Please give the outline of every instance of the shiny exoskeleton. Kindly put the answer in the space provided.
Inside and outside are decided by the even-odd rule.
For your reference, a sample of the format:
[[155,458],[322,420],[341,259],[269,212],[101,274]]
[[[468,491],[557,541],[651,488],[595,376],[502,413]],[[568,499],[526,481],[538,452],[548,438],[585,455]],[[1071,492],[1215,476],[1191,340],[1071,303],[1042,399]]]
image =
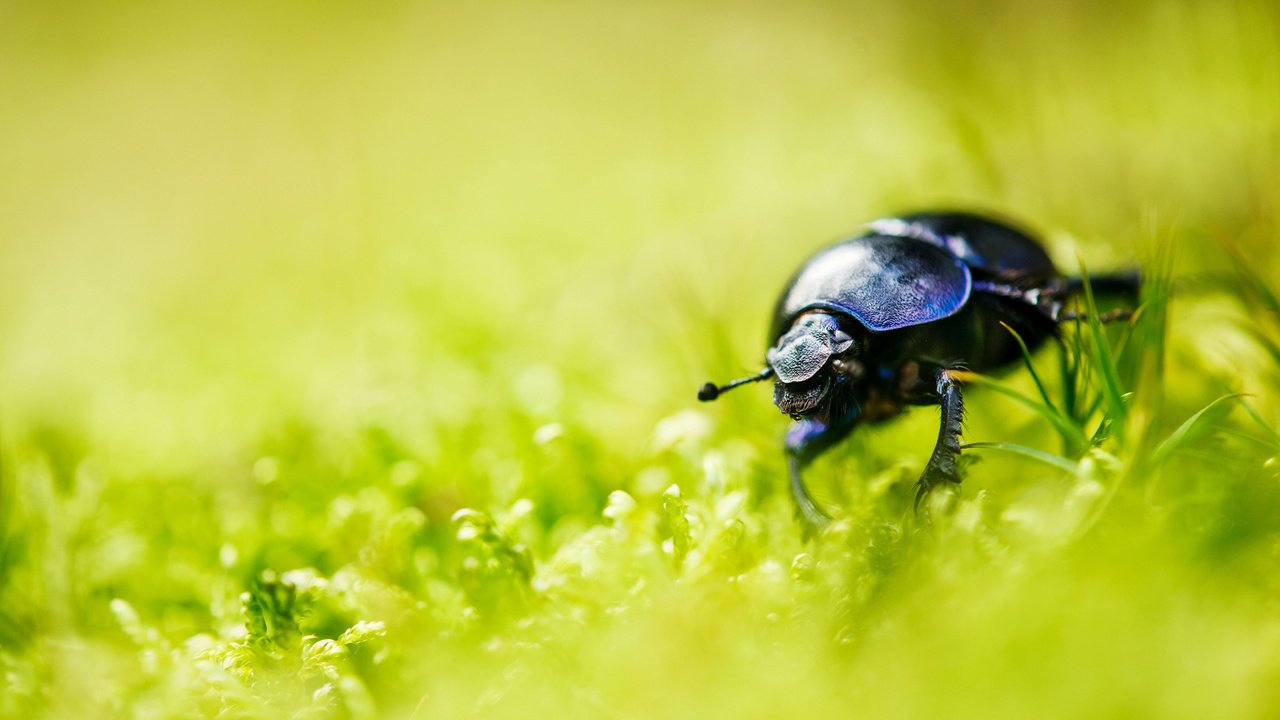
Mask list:
[[[825,525],[830,518],[809,495],[801,475],[802,469],[861,423],[874,423],[896,415],[908,405],[940,405],[941,423],[935,448],[917,484],[916,505],[935,485],[960,482],[958,463],[963,415],[962,382],[957,370],[992,371],[1018,361],[1023,356],[1015,338],[1002,324],[1014,329],[1031,350],[1057,334],[1060,321],[1077,315],[1064,311],[1064,305],[1082,286],[1078,280],[1062,277],[1041,246],[1026,233],[1004,222],[962,212],[929,212],[878,220],[867,225],[865,233],[838,243],[810,258],[791,279],[778,300],[771,325],[764,371],[720,387],[708,382],[697,395],[704,402],[742,384],[774,378],[774,403],[795,421],[784,437],[793,494],[799,516],[811,529]],[[1137,274],[1094,278],[1094,288],[1136,294]]]

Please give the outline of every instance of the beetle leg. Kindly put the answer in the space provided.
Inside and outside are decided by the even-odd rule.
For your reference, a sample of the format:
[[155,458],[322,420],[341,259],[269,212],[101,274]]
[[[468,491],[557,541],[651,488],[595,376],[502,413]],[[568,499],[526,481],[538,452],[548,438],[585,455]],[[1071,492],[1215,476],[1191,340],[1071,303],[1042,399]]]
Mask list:
[[[1059,278],[1042,287],[1024,287],[1006,283],[986,281],[974,281],[973,286],[974,291],[1014,300],[1038,309],[1056,322],[1084,319],[1084,314],[1065,310],[1067,299],[1083,292],[1084,282],[1082,278]],[[1129,297],[1136,300],[1141,289],[1141,277],[1138,271],[1094,276],[1090,278],[1090,287],[1096,295]],[[1104,323],[1128,319],[1134,311],[1118,310],[1101,315],[1100,321]]]
[[829,424],[817,419],[804,419],[793,424],[786,433],[785,443],[790,479],[790,490],[796,506],[797,514],[804,524],[806,536],[823,528],[831,521],[831,517],[820,507],[810,494],[802,478],[802,470],[823,452],[847,436],[857,422],[859,412],[855,407],[836,422]]
[[[1091,276],[1089,280],[1089,285],[1094,295],[1107,296],[1116,296],[1138,302],[1142,284],[1140,271],[1133,271]],[[1050,307],[1050,316],[1057,322],[1087,319],[1084,313],[1065,310],[1068,297],[1081,294],[1084,288],[1084,280],[1080,278],[1066,278],[1059,281],[1053,293],[1053,301]],[[1105,324],[1111,322],[1126,320],[1133,316],[1134,310],[1121,309],[1103,313],[1099,317],[1099,321]]]
[[[1099,323],[1104,324],[1120,321],[1126,321],[1132,318],[1135,312],[1133,309],[1116,309],[1098,314],[1098,319]],[[1066,322],[1078,320],[1087,321],[1089,314],[1081,312],[1068,311],[1062,312],[1057,316],[1056,320],[1060,322]]]
[[810,494],[802,478],[802,468],[807,464],[796,455],[788,455],[788,466],[790,478],[790,489],[793,500],[796,506],[797,515],[804,525],[805,534],[806,538],[830,524],[831,518],[816,502]]
[[[1089,280],[1090,287],[1095,294],[1104,295],[1117,295],[1137,298],[1141,288],[1141,273],[1136,270],[1109,274],[1092,275]],[[1065,289],[1072,294],[1077,294],[1083,291],[1084,282],[1082,278],[1069,278],[1065,280]]]
[[939,433],[933,453],[924,471],[918,481],[914,507],[918,513],[920,503],[933,487],[944,482],[960,483],[961,479],[957,469],[963,421],[963,401],[960,382],[948,369],[938,373],[937,388],[941,411],[941,420]]

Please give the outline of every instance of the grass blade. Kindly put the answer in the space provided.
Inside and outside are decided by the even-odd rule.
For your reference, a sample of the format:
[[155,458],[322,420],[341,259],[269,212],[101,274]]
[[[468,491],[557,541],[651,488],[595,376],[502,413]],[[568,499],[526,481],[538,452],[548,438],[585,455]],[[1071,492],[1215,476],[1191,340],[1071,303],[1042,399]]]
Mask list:
[[1280,446],[1280,432],[1274,427],[1267,423],[1250,403],[1241,396],[1239,403],[1251,419],[1266,432],[1272,443],[1277,446]]
[[1092,342],[1092,349],[1095,362],[1102,379],[1102,390],[1108,409],[1107,413],[1118,434],[1123,432],[1126,407],[1123,397],[1123,392],[1117,366],[1099,318],[1099,314],[1083,257],[1078,256],[1085,304],[1086,320]]
[[1225,249],[1235,269],[1238,281],[1232,289],[1243,289],[1240,295],[1252,307],[1274,317],[1280,314],[1280,301],[1262,276],[1255,269],[1257,264],[1251,262],[1243,250],[1234,242],[1225,236],[1220,236],[1217,241]]
[[962,450],[979,449],[994,449],[1031,458],[1074,475],[1077,470],[1077,465],[1072,461],[1057,455],[1033,448],[1021,445],[1005,443],[975,442],[962,445]]
[[1030,374],[1045,404],[1056,410],[1056,408],[1050,397],[1033,365],[1030,352],[1028,347],[1018,332],[1005,322],[1001,321],[1000,325],[1006,329],[1013,337],[1019,346],[1023,357],[1024,363]]
[[1197,436],[1193,433],[1205,418],[1228,401],[1242,397],[1242,393],[1233,393],[1219,397],[1195,413],[1185,421],[1156,448],[1150,457],[1150,464],[1154,466],[1161,464],[1174,452]]
[[1033,410],[1049,421],[1068,443],[1071,448],[1082,448],[1088,446],[1088,440],[1082,430],[1053,406],[1035,400],[1000,380],[968,371],[953,371],[962,381],[989,387],[993,390],[1012,399]]

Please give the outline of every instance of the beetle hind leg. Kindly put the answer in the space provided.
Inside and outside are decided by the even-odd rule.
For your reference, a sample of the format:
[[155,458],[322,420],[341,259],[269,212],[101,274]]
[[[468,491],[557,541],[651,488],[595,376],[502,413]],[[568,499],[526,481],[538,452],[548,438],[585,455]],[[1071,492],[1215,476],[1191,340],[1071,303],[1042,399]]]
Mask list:
[[958,462],[961,449],[960,439],[963,428],[963,400],[960,381],[948,369],[938,373],[937,390],[940,404],[941,418],[939,433],[934,450],[922,474],[917,482],[914,509],[918,513],[921,502],[936,486],[950,483],[958,485],[961,481],[958,469]]
[[[1136,304],[1140,298],[1142,286],[1142,276],[1138,270],[1097,275],[1089,277],[1088,285],[1095,296],[1108,297]],[[1067,278],[1062,280],[1049,292],[1048,297],[1052,298],[1049,315],[1057,322],[1064,322],[1088,319],[1087,313],[1067,309],[1065,305],[1069,297],[1082,295],[1085,287],[1084,278]],[[1136,311],[1131,308],[1122,308],[1100,313],[1097,318],[1101,324],[1129,320]]]
[[[1097,314],[1098,323],[1105,324],[1129,320],[1135,315],[1135,310],[1126,308],[1121,308]],[[1064,311],[1059,313],[1055,319],[1059,322],[1067,322],[1079,320],[1084,321],[1088,320],[1088,314],[1083,312],[1068,311]]]
[[[1137,299],[1142,286],[1142,279],[1140,271],[1132,270],[1103,274],[1091,275],[1089,279],[1090,288],[1095,294],[1100,295],[1128,297]],[[1078,294],[1083,292],[1084,282],[1083,278],[1069,278],[1065,280],[1065,288],[1072,294]]]

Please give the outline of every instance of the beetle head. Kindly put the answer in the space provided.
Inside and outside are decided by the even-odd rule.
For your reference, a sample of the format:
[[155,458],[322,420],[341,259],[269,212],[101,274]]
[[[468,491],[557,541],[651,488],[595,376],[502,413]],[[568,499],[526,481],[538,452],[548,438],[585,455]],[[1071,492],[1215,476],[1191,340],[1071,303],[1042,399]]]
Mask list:
[[847,377],[860,374],[861,366],[855,358],[860,349],[852,336],[842,328],[838,318],[828,313],[812,312],[798,317],[790,328],[767,353],[767,362],[776,377],[774,402],[783,413],[796,417],[812,414],[822,409],[835,383]]

